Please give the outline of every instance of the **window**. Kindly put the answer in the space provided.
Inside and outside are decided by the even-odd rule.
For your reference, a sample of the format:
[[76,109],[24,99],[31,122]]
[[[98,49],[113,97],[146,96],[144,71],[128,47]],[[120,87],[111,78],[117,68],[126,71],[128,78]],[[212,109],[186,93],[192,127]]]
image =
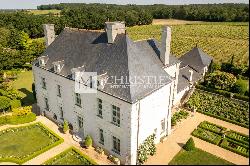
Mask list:
[[119,127],[120,127],[120,108],[113,105],[112,106],[112,113],[113,111],[112,116],[112,123]]
[[59,110],[60,108],[60,113],[61,119],[65,119],[63,117],[63,109],[60,105]]
[[47,98],[44,98],[45,102],[45,109],[49,111],[49,107],[48,100]]
[[100,99],[98,99],[98,116],[102,118],[102,100]]
[[81,107],[81,97],[79,93],[75,93],[75,103],[76,105]]
[[165,130],[165,117],[162,121],[161,119],[161,131],[162,129],[161,133],[163,133]]
[[54,113],[53,117],[56,121],[57,119],[57,115],[55,114]]
[[57,85],[57,89],[58,93],[57,96],[60,97],[61,97],[61,86],[59,85]]
[[120,140],[117,138],[113,136],[113,151],[118,154],[120,154]]
[[79,128],[83,128],[83,118],[79,116],[78,117],[78,126]]
[[104,144],[104,137],[103,130],[101,129],[99,129],[99,144],[100,142],[103,146]]
[[46,89],[46,85],[45,78],[42,78],[42,88],[45,89]]

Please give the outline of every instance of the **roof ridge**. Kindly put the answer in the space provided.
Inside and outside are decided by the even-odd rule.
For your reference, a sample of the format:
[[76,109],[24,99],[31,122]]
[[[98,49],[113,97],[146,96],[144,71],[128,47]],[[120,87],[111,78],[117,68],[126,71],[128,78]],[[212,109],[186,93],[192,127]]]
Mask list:
[[77,31],[83,31],[87,32],[85,31],[90,32],[106,32],[103,30],[97,30],[87,29],[75,28],[69,27],[65,27],[64,30],[68,30]]

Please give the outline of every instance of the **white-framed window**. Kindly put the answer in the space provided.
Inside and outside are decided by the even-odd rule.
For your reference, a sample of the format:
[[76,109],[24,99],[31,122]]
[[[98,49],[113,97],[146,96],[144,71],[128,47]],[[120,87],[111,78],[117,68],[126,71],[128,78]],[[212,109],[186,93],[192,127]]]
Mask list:
[[45,89],[46,89],[46,83],[45,78],[42,77],[42,88]]
[[99,127],[99,143],[103,145],[104,145],[104,136],[103,129],[100,129]]
[[45,108],[48,112],[49,110],[48,98],[45,97],[44,99],[45,103]]
[[60,118],[63,119],[64,119],[63,116],[64,116],[63,109],[60,105],[59,109],[60,111]]
[[59,85],[57,85],[57,96],[60,97],[61,97],[61,86]]
[[112,123],[117,126],[120,127],[120,108],[116,106],[112,105]]
[[79,106],[80,108],[81,106],[81,97],[79,93],[75,93],[75,105]]
[[98,98],[97,101],[98,99],[98,110],[97,115],[102,118],[103,117],[102,110],[102,100]]
[[113,149],[112,149],[115,153],[120,154],[120,139],[117,138],[113,136]]
[[78,121],[78,125],[79,129],[82,128],[83,128],[83,118],[79,116],[77,116]]
[[165,130],[165,117],[162,121],[161,119],[161,132],[162,134]]

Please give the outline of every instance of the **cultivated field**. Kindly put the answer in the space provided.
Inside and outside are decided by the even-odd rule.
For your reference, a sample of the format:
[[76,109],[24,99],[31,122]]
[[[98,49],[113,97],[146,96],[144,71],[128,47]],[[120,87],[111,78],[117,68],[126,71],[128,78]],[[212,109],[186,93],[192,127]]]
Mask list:
[[[226,62],[231,59],[232,55],[235,55],[235,62],[238,64],[245,64],[248,62],[249,54],[249,41],[249,23],[210,23],[206,22],[191,24],[189,20],[187,25],[173,25],[177,21],[172,21],[172,41],[171,52],[178,57],[182,55],[192,49],[196,44],[206,52],[214,58],[215,62]],[[140,40],[144,39],[155,38],[160,42],[161,34],[161,25],[147,25],[143,26],[135,26],[126,29],[130,37],[134,40]]]
[[29,13],[36,15],[46,15],[52,13],[53,14],[60,15],[61,10],[28,10]]
[[154,19],[152,23],[154,25],[181,25],[190,24],[194,24],[205,23],[202,21],[190,21],[186,20],[170,19]]

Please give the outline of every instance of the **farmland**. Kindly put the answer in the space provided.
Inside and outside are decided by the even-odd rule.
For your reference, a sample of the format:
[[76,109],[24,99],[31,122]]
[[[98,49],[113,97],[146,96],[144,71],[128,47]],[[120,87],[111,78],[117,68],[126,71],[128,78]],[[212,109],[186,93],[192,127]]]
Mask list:
[[[179,25],[172,25],[172,41],[171,52],[179,57],[193,48],[196,44],[211,56],[214,58],[215,62],[227,62],[235,54],[235,62],[238,64],[247,64],[249,56],[249,50],[248,52],[249,42],[248,43],[249,36],[249,23],[216,23],[202,22],[202,23]],[[126,29],[130,37],[134,40],[140,40],[144,39],[155,38],[160,42],[161,34],[161,25],[146,25],[142,26],[135,26]]]

